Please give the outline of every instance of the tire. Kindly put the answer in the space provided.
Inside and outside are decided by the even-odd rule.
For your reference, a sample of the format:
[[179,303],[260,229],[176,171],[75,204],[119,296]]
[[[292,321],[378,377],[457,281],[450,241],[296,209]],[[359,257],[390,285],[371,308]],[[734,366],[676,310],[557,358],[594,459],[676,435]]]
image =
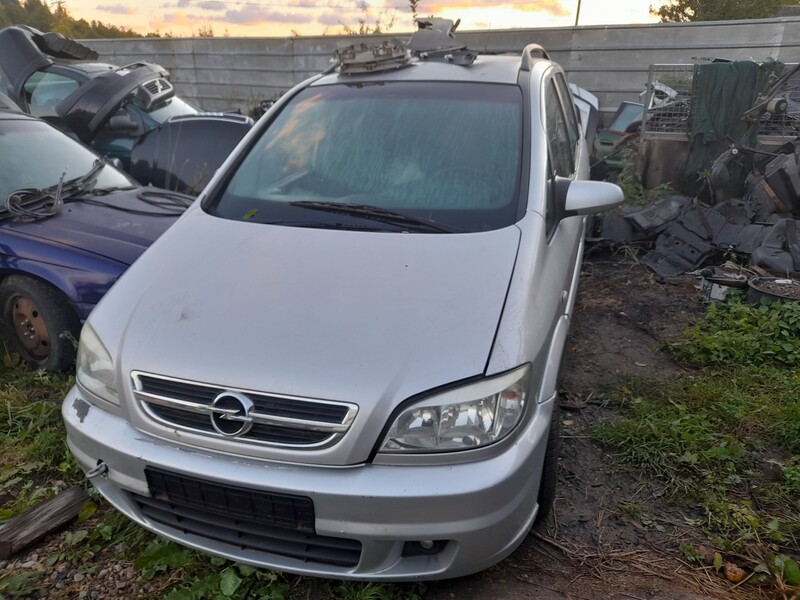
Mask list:
[[47,283],[25,276],[9,276],[0,285],[0,336],[7,352],[19,353],[20,358],[33,367],[50,371],[60,371],[69,369],[75,364],[77,340],[80,333],[80,322],[65,296]]
[[538,497],[539,508],[534,525],[542,523],[550,513],[555,499],[558,475],[558,466],[560,447],[560,408],[557,397],[554,404],[549,431]]

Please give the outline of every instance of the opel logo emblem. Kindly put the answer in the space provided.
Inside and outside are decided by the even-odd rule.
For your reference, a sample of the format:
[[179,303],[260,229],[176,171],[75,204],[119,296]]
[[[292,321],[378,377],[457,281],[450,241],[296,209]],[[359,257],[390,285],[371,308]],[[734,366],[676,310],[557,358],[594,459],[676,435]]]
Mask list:
[[236,437],[246,434],[251,428],[253,424],[253,419],[250,414],[255,405],[246,395],[233,391],[224,391],[216,396],[211,405],[211,424],[217,432],[227,437]]

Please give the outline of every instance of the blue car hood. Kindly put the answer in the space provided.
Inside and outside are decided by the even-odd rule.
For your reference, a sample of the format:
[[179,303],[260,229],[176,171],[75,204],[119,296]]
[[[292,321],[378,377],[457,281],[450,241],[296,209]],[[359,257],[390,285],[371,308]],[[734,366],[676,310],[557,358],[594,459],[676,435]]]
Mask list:
[[177,218],[179,214],[170,214],[139,198],[139,190],[121,191],[103,196],[90,196],[91,203],[70,199],[55,216],[32,222],[0,221],[0,227],[38,240],[53,246],[64,245],[92,253],[125,265],[131,265]]

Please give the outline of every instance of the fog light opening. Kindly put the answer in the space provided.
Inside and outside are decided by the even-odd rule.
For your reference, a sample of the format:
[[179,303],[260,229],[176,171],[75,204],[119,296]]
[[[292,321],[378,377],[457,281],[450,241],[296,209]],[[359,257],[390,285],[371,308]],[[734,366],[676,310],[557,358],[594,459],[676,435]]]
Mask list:
[[448,543],[448,540],[421,540],[419,541],[409,541],[404,544],[402,555],[403,557],[420,556],[428,556],[436,554],[442,551]]

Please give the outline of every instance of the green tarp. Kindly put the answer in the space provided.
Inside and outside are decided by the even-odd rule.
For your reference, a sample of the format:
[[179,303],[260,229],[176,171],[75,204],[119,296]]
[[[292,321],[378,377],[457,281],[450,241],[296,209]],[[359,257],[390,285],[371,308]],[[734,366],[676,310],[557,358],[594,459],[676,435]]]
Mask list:
[[[784,67],[783,63],[772,61],[761,64],[750,61],[737,61],[695,65],[694,70],[692,105],[692,125],[686,174],[687,182],[695,179],[712,165],[713,161],[731,146],[731,140],[741,145],[753,148],[757,145],[758,122],[742,121],[742,115],[754,106],[759,93],[780,75]],[[731,189],[741,189],[750,165],[730,165],[732,180]]]

